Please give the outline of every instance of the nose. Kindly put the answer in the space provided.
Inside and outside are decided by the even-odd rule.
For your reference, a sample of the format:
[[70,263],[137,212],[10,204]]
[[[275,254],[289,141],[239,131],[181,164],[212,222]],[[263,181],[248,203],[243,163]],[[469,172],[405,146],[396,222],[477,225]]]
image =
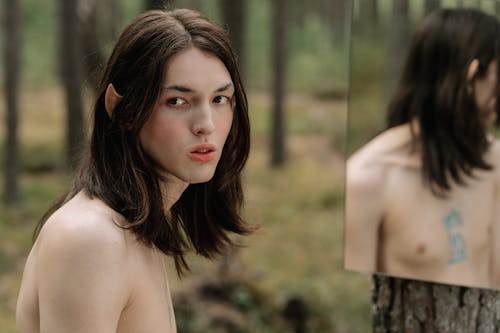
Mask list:
[[192,133],[198,136],[207,135],[211,134],[215,129],[213,118],[213,111],[209,104],[210,103],[201,103],[197,109],[194,113],[192,127]]

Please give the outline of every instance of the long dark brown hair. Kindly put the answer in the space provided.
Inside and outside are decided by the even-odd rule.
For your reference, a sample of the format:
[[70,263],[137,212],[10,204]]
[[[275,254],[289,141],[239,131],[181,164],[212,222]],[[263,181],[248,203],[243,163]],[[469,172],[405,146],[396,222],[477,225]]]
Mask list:
[[[471,177],[474,168],[488,170],[493,167],[483,159],[489,146],[485,124],[481,119],[474,97],[467,89],[468,82],[467,77],[468,68],[473,59],[479,59],[479,69],[472,80],[484,78],[490,63],[498,58],[499,23],[496,18],[474,9],[439,9],[426,17],[414,36],[398,88],[388,107],[388,128],[414,121],[418,124],[418,135],[412,126],[413,146],[418,145],[421,151],[423,181],[429,185],[433,193],[439,196],[446,196],[453,182],[464,184],[464,176]],[[500,120],[497,109],[497,127]]]
[[[83,154],[79,169],[69,193],[56,203],[42,218],[35,232],[35,238],[51,214],[80,191],[93,198],[98,198],[123,216],[130,225],[125,226],[148,246],[154,246],[174,258],[178,274],[189,268],[184,257],[187,251],[192,250],[208,258],[213,258],[223,250],[225,246],[233,244],[228,232],[245,235],[250,233],[255,227],[246,223],[241,216],[243,197],[240,174],[248,156],[250,141],[250,129],[246,97],[227,32],[198,12],[185,9],[171,11],[156,10],[143,13],[124,29],[115,46],[104,71],[93,110],[93,124],[89,147]],[[178,200],[165,215],[159,183],[161,179],[156,167],[141,147],[139,132],[151,114],[160,93],[169,59],[176,54],[191,47],[213,54],[224,63],[230,74],[235,88],[235,101],[233,122],[213,178],[206,183],[190,184]],[[110,118],[105,109],[105,91],[110,82],[123,98],[118,102]]]

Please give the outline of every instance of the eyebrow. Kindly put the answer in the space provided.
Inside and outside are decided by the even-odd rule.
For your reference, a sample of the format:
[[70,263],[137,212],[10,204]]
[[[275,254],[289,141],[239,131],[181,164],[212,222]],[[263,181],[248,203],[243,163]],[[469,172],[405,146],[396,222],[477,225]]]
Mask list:
[[[194,92],[194,90],[188,87],[180,85],[172,85],[168,86],[164,86],[163,89],[164,91],[169,90],[175,90],[181,92],[190,93]],[[221,92],[226,91],[233,87],[234,87],[233,83],[231,82],[224,85],[219,88],[218,88],[213,92]]]

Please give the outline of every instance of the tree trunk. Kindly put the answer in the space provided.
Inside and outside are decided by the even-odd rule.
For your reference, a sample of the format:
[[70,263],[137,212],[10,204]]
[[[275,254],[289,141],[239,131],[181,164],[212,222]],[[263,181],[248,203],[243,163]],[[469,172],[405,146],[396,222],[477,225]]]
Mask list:
[[245,67],[244,57],[245,53],[244,43],[245,27],[245,0],[221,0],[220,5],[224,23],[227,25],[230,37],[237,56],[241,76],[244,77]]
[[[408,42],[410,38],[409,7],[408,0],[393,0],[391,23],[388,34],[388,38],[387,77],[387,93],[386,100],[388,101],[390,96],[392,96],[400,78],[406,57],[406,51],[408,47]],[[406,50],[403,53],[402,50]]]
[[4,194],[3,198],[6,203],[11,203],[19,201],[18,175],[19,173],[18,148],[18,96],[20,76],[20,48],[21,46],[19,24],[20,15],[19,4],[18,0],[5,0],[4,5],[5,42],[4,47],[5,85],[6,107],[6,134],[4,162],[5,168],[5,181]]
[[397,333],[401,332],[410,333],[416,332],[429,333],[465,333],[474,332],[481,333],[500,332],[500,291],[470,288],[410,280],[396,278],[379,275],[373,275],[373,333]]
[[378,12],[378,1],[376,0],[361,0],[359,2],[360,9],[359,11],[360,19],[364,23],[362,24],[372,28],[378,24],[379,13]]
[[286,64],[286,33],[285,35],[286,28],[285,24],[286,20],[285,10],[286,4],[284,0],[276,0],[272,2],[273,27],[272,38],[272,56],[273,78],[272,87],[273,99],[271,145],[271,166],[276,167],[285,164],[285,145],[284,141],[285,131],[284,120],[285,122],[284,111],[284,91]]
[[98,32],[99,26],[100,28],[97,12],[98,14],[98,0],[79,0],[81,5],[78,8],[79,10],[77,14],[80,19],[78,22],[81,23],[81,36],[83,65],[85,70],[85,80],[87,84],[93,91],[97,91],[100,78],[100,71],[104,66],[105,59],[103,53],[102,55],[101,39]]
[[343,0],[332,0],[332,12],[333,10],[330,26],[332,30],[333,42],[334,45],[339,47],[343,45],[345,41],[346,37],[346,22],[349,22],[351,18],[350,15],[352,9],[348,6],[352,6],[352,4]]
[[113,41],[117,39],[121,28],[121,24],[123,15],[122,5],[122,1],[118,0],[109,0],[104,3],[108,6],[103,9],[108,13],[108,19],[109,21],[107,25],[106,40],[109,41]]
[[441,6],[440,1],[441,0],[425,0],[424,9],[424,13],[427,14],[440,7]]
[[82,52],[79,25],[79,18],[77,14],[78,0],[59,0],[60,36],[61,75],[65,93],[67,117],[66,140],[66,165],[70,170],[74,170],[80,150],[80,146],[84,139],[83,120],[82,86],[83,78]]
[[301,28],[303,28],[305,23],[306,17],[310,8],[310,3],[306,0],[294,0],[296,1],[291,1],[289,5],[288,10],[289,21],[291,25],[296,25]]

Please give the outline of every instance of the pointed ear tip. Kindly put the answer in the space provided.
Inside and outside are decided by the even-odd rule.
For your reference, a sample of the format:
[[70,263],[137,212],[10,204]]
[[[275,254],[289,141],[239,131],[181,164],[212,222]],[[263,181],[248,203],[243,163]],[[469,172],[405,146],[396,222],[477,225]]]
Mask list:
[[106,89],[106,94],[111,93],[116,97],[120,98],[124,97],[122,95],[118,93],[113,83],[109,83]]
[[474,77],[478,70],[479,66],[479,60],[476,58],[474,58],[469,64],[467,74],[467,78],[470,80]]

